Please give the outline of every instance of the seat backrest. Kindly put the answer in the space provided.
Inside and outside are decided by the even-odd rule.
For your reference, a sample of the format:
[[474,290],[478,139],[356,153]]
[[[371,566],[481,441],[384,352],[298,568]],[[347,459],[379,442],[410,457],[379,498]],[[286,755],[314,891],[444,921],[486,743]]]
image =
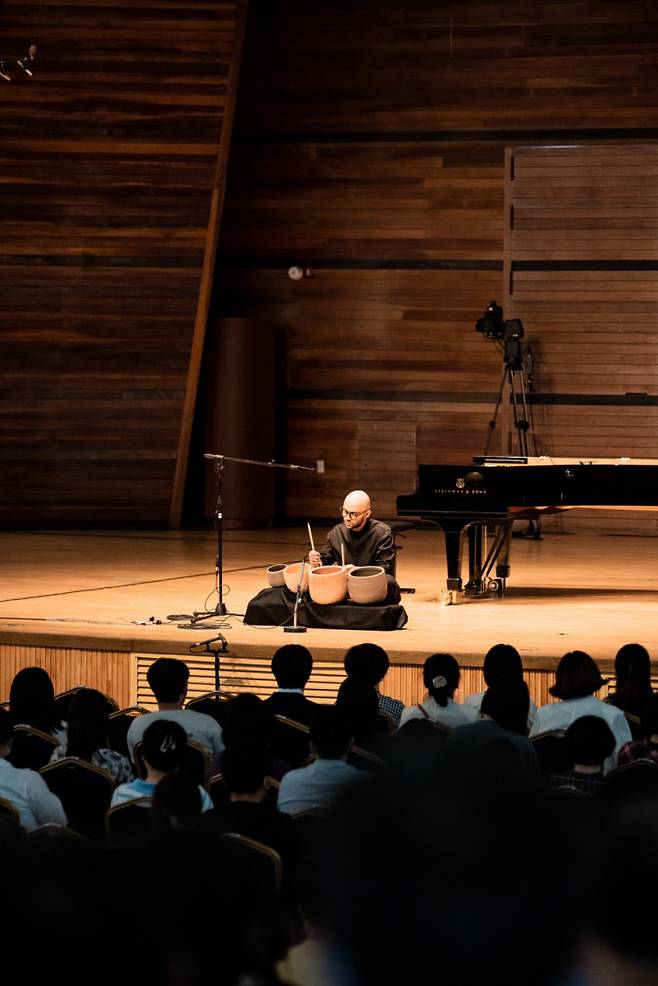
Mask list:
[[360,769],[368,771],[372,773],[379,773],[383,769],[384,763],[382,758],[358,746],[351,745],[348,751],[346,759],[347,763]]
[[0,797],[0,813],[7,815],[18,822],[19,820],[19,815],[18,811],[13,803],[4,797]]
[[54,750],[58,745],[57,740],[50,734],[25,724],[16,724],[13,729],[12,749],[6,759],[16,767],[38,770],[48,763]]
[[110,714],[108,718],[108,745],[117,752],[130,759],[130,756],[127,743],[127,733],[134,719],[148,711],[138,706],[132,706],[115,712]]
[[562,773],[573,769],[574,764],[566,744],[565,730],[551,730],[530,738],[538,760],[541,772],[545,774]]
[[43,767],[40,772],[51,791],[60,798],[71,829],[97,841],[104,841],[104,817],[110,803],[115,784],[115,780],[109,772],[79,758],[67,757]]
[[293,769],[305,765],[310,753],[310,729],[307,725],[285,716],[277,714],[273,716],[270,731],[270,746],[273,756],[281,759],[288,763]]
[[648,759],[639,759],[632,762],[618,767],[609,772],[604,778],[601,790],[602,797],[613,800],[624,800],[635,797],[649,796],[658,797],[658,764]]
[[139,845],[147,841],[151,833],[152,821],[151,798],[137,798],[111,807],[105,812],[105,830],[108,840],[114,845]]
[[243,853],[249,863],[257,872],[263,884],[278,894],[281,890],[282,874],[281,856],[272,848],[262,843],[241,834],[232,832],[221,834],[220,839],[230,842],[239,852]]
[[203,694],[187,702],[186,708],[201,713],[208,715],[216,721],[220,726],[224,725],[230,706],[231,700],[236,697],[237,693],[223,691],[219,690]]

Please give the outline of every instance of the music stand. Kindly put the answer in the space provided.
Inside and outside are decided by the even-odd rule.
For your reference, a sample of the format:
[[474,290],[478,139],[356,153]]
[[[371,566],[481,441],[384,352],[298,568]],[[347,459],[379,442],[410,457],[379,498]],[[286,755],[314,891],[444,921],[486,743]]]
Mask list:
[[[216,578],[215,590],[218,598],[217,604],[213,610],[195,611],[189,622],[178,624],[179,629],[197,629],[198,625],[203,622],[206,627],[213,629],[227,629],[230,625],[230,617],[241,615],[228,612],[223,597],[223,512],[222,489],[222,475],[225,463],[230,462],[270,468],[277,468],[298,471],[315,471],[315,467],[278,463],[274,461],[266,461],[232,457],[221,454],[204,453],[204,458],[212,461],[216,476],[216,493],[215,512],[214,516],[217,536],[217,548],[215,572]],[[217,623],[204,623],[214,618],[219,618]]]

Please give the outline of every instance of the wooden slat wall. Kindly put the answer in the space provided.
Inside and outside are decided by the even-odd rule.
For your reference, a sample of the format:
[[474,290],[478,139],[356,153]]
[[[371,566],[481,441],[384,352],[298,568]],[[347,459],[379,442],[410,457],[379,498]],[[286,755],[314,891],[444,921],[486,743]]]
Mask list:
[[131,668],[128,652],[59,647],[32,646],[2,643],[0,647],[0,701],[8,701],[11,684],[17,672],[25,667],[42,667],[50,674],[56,694],[81,685],[95,688],[112,697],[124,708],[129,704],[131,691]]
[[[655,328],[658,311],[658,144],[629,144],[521,147],[508,151],[506,282],[508,314],[522,316],[529,340],[538,340],[540,371],[537,375],[538,390],[554,402],[538,409],[543,450],[562,455],[658,457],[658,335]],[[658,521],[653,514],[596,514],[568,517],[567,526],[658,533]]]
[[37,42],[38,52],[31,81],[15,69],[0,91],[0,328],[4,344],[0,372],[0,523],[167,523],[212,201],[225,179],[218,167],[230,135],[231,79],[240,61],[241,24],[246,12],[246,0],[112,0],[88,0],[83,4],[46,0],[42,3],[7,2],[2,9],[0,53],[8,63],[23,53],[29,40]]
[[[215,311],[218,318],[272,321],[287,345],[281,407],[285,437],[280,453],[290,461],[326,460],[325,475],[289,475],[285,511],[291,517],[333,517],[346,489],[364,485],[373,492],[378,514],[394,516],[396,494],[413,491],[418,462],[464,460],[484,450],[503,363],[494,345],[474,332],[474,323],[492,299],[503,301],[505,147],[548,143],[653,141],[658,119],[658,31],[652,5],[609,0],[436,3],[432,0],[329,0],[321,5],[297,0],[252,0],[221,239]],[[554,334],[536,335],[537,389],[550,394],[560,366],[573,367],[572,342],[583,332],[599,366],[590,383],[599,395],[614,377],[620,392],[635,388],[635,366],[626,335],[599,318],[596,306],[578,311]],[[537,407],[538,431],[556,451],[579,453],[594,417],[607,438],[596,451],[615,454],[627,446],[629,434],[651,455],[654,409],[644,417],[638,406],[580,408],[575,416],[567,404]],[[653,207],[640,169],[632,208],[638,231]],[[557,285],[526,272],[532,316]],[[612,258],[634,255],[630,238],[608,236],[600,241]],[[290,264],[311,268],[314,276],[292,283],[285,274]],[[558,243],[570,224],[562,213],[555,215],[552,243]],[[629,296],[639,286],[626,279]]]

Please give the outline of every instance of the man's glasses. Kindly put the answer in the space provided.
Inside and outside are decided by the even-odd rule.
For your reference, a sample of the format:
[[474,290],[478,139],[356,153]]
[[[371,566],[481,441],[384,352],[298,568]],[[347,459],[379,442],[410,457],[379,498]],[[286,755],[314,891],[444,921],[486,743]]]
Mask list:
[[361,516],[366,512],[365,510],[357,512],[355,511],[348,511],[342,507],[341,509],[341,513],[344,518],[348,518],[353,521],[357,520]]

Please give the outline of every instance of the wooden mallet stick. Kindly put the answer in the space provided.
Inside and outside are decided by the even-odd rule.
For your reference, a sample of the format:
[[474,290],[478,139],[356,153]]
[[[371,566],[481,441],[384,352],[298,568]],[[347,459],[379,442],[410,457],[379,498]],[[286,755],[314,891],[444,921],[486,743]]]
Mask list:
[[315,552],[315,548],[314,541],[310,524],[310,522],[307,522],[307,526],[311,547],[312,551]]

